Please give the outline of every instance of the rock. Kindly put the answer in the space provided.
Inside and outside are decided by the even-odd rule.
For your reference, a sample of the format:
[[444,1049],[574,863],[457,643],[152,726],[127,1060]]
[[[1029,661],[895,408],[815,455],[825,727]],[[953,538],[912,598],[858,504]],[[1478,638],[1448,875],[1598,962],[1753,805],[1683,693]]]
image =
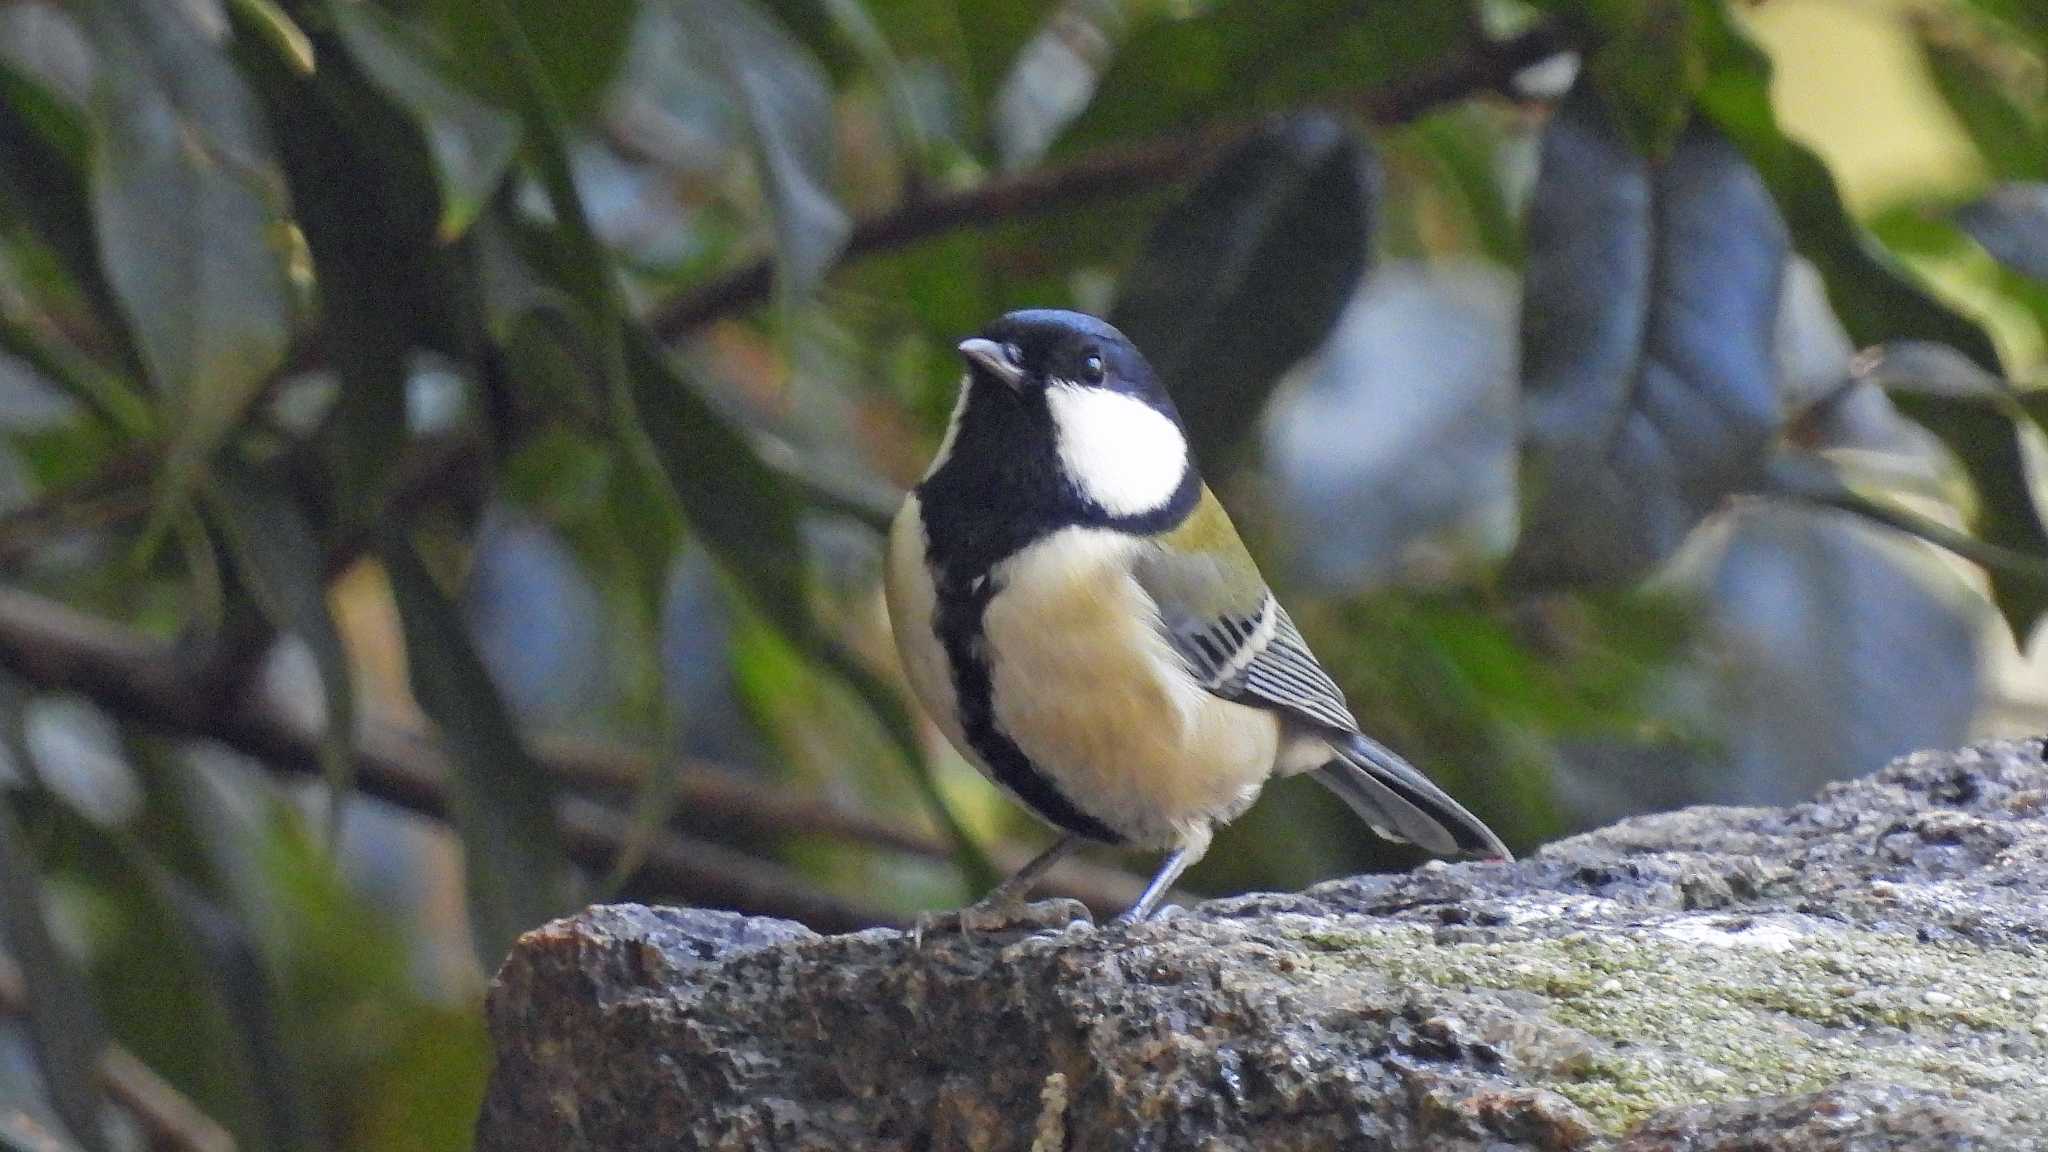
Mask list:
[[479,1152],[672,1149],[1035,1152],[1134,1149],[1773,1152],[2048,1148],[2048,766],[2039,740],[1912,756],[1792,809],[1704,808],[1638,818],[1549,846],[1519,864],[1464,863],[1330,882],[1304,893],[1217,900],[1151,925],[923,938],[884,929],[828,938],[784,922],[681,909],[597,908],[526,935],[499,975],[488,1007],[499,1058],[479,1127]]

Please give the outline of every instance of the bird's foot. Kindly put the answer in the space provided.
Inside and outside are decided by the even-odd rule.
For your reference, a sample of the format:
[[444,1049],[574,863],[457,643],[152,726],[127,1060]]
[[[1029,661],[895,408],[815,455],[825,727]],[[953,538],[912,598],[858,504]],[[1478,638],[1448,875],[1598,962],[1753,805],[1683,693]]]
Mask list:
[[1079,900],[1058,898],[1028,903],[1020,901],[978,902],[954,911],[927,913],[918,916],[912,927],[913,939],[921,946],[924,936],[954,933],[969,936],[1019,931],[1062,930],[1077,922],[1093,925],[1092,914]]
[[1177,918],[1186,912],[1181,906],[1173,904],[1163,904],[1146,911],[1134,907],[1112,918],[1110,925],[1118,927],[1128,927],[1142,923],[1157,923]]

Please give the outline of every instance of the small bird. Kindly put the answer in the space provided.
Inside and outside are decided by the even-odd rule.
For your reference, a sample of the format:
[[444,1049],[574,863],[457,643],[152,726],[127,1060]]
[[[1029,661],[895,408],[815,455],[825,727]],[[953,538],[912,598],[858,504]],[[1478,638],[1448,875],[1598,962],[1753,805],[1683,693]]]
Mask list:
[[937,456],[894,518],[888,548],[885,589],[895,638],[911,688],[948,738],[983,774],[1060,832],[1060,839],[969,910],[992,914],[1019,901],[1051,866],[1088,840],[1168,854],[1140,898],[1118,921],[1140,922],[1209,846],[1213,829],[1248,810],[1270,776],[1311,772],[1381,835],[1439,853],[1511,858],[1495,833],[1402,759],[1361,732],[1343,697],[1270,591],[1228,516],[1197,472],[1178,413],[1145,358],[1123,334],[1102,320],[1068,310],[1010,312],[958,346],[968,368]]

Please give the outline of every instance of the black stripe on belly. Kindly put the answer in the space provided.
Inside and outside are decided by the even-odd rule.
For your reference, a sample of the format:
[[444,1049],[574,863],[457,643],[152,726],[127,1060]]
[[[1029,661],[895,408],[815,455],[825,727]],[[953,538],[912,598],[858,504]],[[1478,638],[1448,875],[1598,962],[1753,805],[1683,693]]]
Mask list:
[[1061,792],[999,726],[994,717],[992,678],[985,654],[983,625],[986,608],[994,593],[993,580],[983,578],[965,586],[939,570],[933,626],[947,654],[956,695],[959,718],[966,739],[998,781],[1043,818],[1064,830],[1110,844],[1121,844],[1123,837],[1080,809]]

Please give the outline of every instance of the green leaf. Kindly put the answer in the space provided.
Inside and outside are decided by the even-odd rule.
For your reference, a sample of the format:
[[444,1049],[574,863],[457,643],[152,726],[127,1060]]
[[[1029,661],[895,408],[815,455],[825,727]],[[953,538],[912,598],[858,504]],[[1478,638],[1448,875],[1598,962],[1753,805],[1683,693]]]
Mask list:
[[841,38],[848,45],[881,90],[888,106],[890,127],[896,138],[896,145],[911,173],[929,176],[933,165],[931,146],[920,113],[911,76],[889,40],[862,0],[820,0],[820,4]]
[[[1811,151],[1787,138],[1778,126],[1769,98],[1770,62],[1717,7],[1703,7],[1700,33],[1711,71],[1699,95],[1699,106],[1745,153],[1764,178],[1789,225],[1796,248],[1821,272],[1832,304],[1850,335],[1861,346],[1908,339],[1948,345],[1997,378],[2004,375],[1996,349],[1984,329],[1937,301],[1850,218],[1829,170]],[[2028,488],[2019,426],[1976,404],[1942,398],[1899,396],[1901,410],[1930,427],[1959,457],[1981,497],[1976,533],[1988,543],[2024,554],[2040,554],[2048,533]],[[1994,595],[2016,634],[2022,636],[2043,608],[2037,592],[1992,572]]]
[[[1859,359],[1859,376],[1885,389],[1901,411],[1933,432],[1958,457],[1976,488],[1979,504],[1974,527],[1986,546],[2010,555],[2048,561],[2048,536],[2029,476],[2023,429],[2033,425],[2037,435],[2044,431],[2029,406],[2036,394],[2021,394],[1953,349],[1927,342],[1907,341],[1890,344]],[[2036,622],[2048,611],[2048,583],[2010,565],[1989,565],[1994,600],[2023,647]]]
[[1541,170],[1529,205],[1522,329],[1525,522],[1509,569],[1516,581],[1585,583],[1635,580],[1674,555],[1699,523],[1759,474],[1779,433],[1781,404],[1773,357],[1788,244],[1773,202],[1741,154],[1708,123],[1691,124],[1662,161],[1650,161],[1631,144],[1594,85],[1580,85],[1558,110],[1545,133]]
[[1067,151],[1112,140],[1137,138],[1181,128],[1202,118],[1292,107],[1321,97],[1370,90],[1438,60],[1465,44],[1472,32],[1464,5],[1452,3],[1409,4],[1403,0],[1311,0],[1278,5],[1261,0],[1222,0],[1195,15],[1152,23],[1134,33],[1100,81],[1093,104],[1068,128],[1055,151]]
[[388,1062],[373,1070],[356,1101],[360,1127],[353,1147],[381,1152],[444,1152],[471,1146],[493,1056],[480,1012],[471,1007],[453,1008],[430,1004],[414,1011],[402,1022]]
[[329,789],[330,846],[337,844],[340,816],[354,787],[355,708],[352,671],[326,596],[326,552],[311,524],[285,485],[260,479],[239,467],[218,468],[207,505],[216,531],[233,566],[263,614],[276,629],[296,636],[309,647],[318,667],[325,698],[326,722],[320,745],[320,759]]
[[114,922],[93,953],[96,994],[117,1037],[151,1066],[193,1093],[199,1105],[234,1131],[239,1145],[255,1152],[293,1152],[304,1147],[303,1099],[292,1063],[286,1059],[269,976],[246,931],[222,911],[216,899],[232,854],[234,819],[221,789],[205,778],[170,742],[141,735],[125,729],[123,750],[147,793],[138,819],[118,826],[99,826],[92,813],[53,793],[60,803],[40,807],[33,822],[51,848],[52,865],[82,871]]
[[814,59],[770,18],[746,0],[668,0],[685,36],[707,48],[746,122],[754,159],[765,188],[777,234],[776,260],[783,289],[802,293],[816,286],[850,236],[851,221],[833,193],[835,156],[833,100],[829,82]]
[[79,110],[44,87],[37,78],[0,59],[0,204],[19,216],[56,257],[109,336],[124,367],[141,371],[123,325],[120,299],[100,263],[100,244],[87,177],[93,149],[93,130]]
[[148,436],[153,426],[152,415],[144,400],[130,389],[125,382],[58,340],[48,339],[9,318],[0,315],[0,351],[16,358],[101,418],[111,430],[134,439]]
[[[553,108],[537,77],[529,76],[521,95],[522,112],[557,218],[562,221],[551,262],[597,330],[614,429],[632,467],[662,476],[694,533],[746,593],[791,639],[811,636],[795,498],[742,435],[710,407],[697,388],[684,379],[649,332],[626,317],[609,258],[591,230],[569,170]],[[521,29],[502,11],[499,24],[512,55],[520,55]]]
[[2002,184],[1984,196],[1955,210],[1954,222],[1980,244],[1999,263],[2027,277],[2048,283],[2048,182]]
[[788,637],[803,642],[812,632],[803,545],[797,529],[798,501],[783,477],[767,466],[746,438],[706,402],[699,388],[686,379],[646,332],[637,328],[627,333],[626,360],[633,407],[642,430],[692,532],[750,601]]
[[1769,95],[1771,72],[1769,60],[1724,13],[1710,6],[1702,10],[1716,15],[1701,18],[1699,34],[1710,70],[1698,98],[1700,108],[1744,153],[1765,181],[1786,220],[1798,251],[1816,266],[1828,288],[1830,300],[1854,340],[1865,345],[1903,338],[1930,340],[1955,346],[1985,367],[1996,369],[1997,353],[1983,329],[1944,306],[1869,238],[1848,214],[1830,171],[1812,151],[1786,137],[1777,123]]
[[2021,105],[2010,77],[1998,74],[1984,57],[1967,44],[1941,35],[1935,22],[1924,20],[1915,23],[1920,50],[1936,87],[1995,176],[2004,179],[2040,179],[2048,175],[2048,139],[2039,110]]
[[1478,249],[1489,258],[1512,268],[1520,265],[1525,255],[1520,223],[1500,180],[1498,154],[1502,143],[1496,121],[1481,108],[1467,105],[1429,116],[1409,126],[1407,140],[1434,165],[1439,191],[1463,210]]
[[312,40],[300,26],[271,0],[228,0],[232,12],[241,25],[252,29],[271,45],[273,51],[286,60],[293,71],[302,76],[310,76],[315,72],[318,64]]
[[517,118],[471,94],[443,72],[443,64],[424,39],[407,26],[370,4],[336,3],[330,6],[340,35],[353,59],[384,93],[406,109],[416,121],[433,158],[443,202],[437,237],[444,242],[463,235],[504,179],[517,152],[520,134]]
[[1846,511],[1942,547],[1990,571],[2002,573],[2041,590],[2048,597],[2048,556],[2029,556],[1991,545],[1889,500],[1860,493],[1823,458],[1791,454],[1773,461],[1766,490],[1773,495],[1784,496]]
[[[629,461],[631,501],[664,528],[679,508],[700,541],[749,598],[796,645],[830,660],[834,651],[819,635],[811,619],[794,497],[743,436],[714,411],[699,392],[686,383],[646,327],[628,319],[608,256],[590,227],[568,165],[559,122],[560,112],[535,70],[523,31],[504,0],[496,0],[491,14],[497,42],[517,67],[519,106],[559,228],[559,272],[598,328],[615,438]],[[964,831],[932,784],[919,744],[907,721],[892,726],[939,821],[954,836],[963,868],[976,878],[988,870],[986,857]],[[842,671],[852,682],[873,686],[874,679],[850,661]],[[886,698],[876,697],[881,707],[902,709]]]
[[148,369],[170,413],[168,455],[159,473],[153,535],[167,526],[220,443],[231,432],[283,356],[289,336],[288,293],[281,254],[286,230],[281,179],[257,105],[227,57],[185,6],[144,0],[87,0],[81,6],[101,61],[96,73],[93,199],[104,266],[122,303]]
[[215,900],[189,880],[166,869],[139,852],[130,865],[142,873],[156,900],[173,916],[220,1003],[239,1050],[235,1053],[247,1082],[246,1090],[256,1114],[260,1135],[251,1134],[250,1144],[280,1152],[314,1152],[306,1101],[309,1094],[290,1055],[289,1039],[278,1012],[278,990],[246,927]]
[[[341,495],[339,518],[367,522],[382,511],[405,440],[405,398],[411,358],[417,347],[459,348],[455,255],[437,243],[450,218],[434,193],[430,126],[417,125],[401,105],[375,87],[332,30],[322,29],[315,43],[323,63],[317,75],[301,76],[280,57],[243,53],[269,111],[323,305],[318,348],[341,384],[328,436],[323,438]],[[343,8],[365,21],[372,9],[353,5]]]
[[392,530],[381,539],[380,550],[404,628],[408,670],[414,696],[441,735],[450,763],[449,785],[455,822],[464,845],[466,889],[478,950],[487,967],[494,967],[519,935],[574,907],[573,876],[559,838],[549,777],[530,755],[477,653],[459,612],[441,591],[408,537]]
[[[107,1147],[101,1123],[100,1062],[108,1045],[104,1025],[83,980],[52,936],[44,903],[43,883],[9,797],[0,793],[0,919],[8,952],[21,971],[28,1024],[50,1101],[80,1148],[96,1152]],[[9,758],[26,774],[32,764],[23,724],[28,692],[10,673],[0,672],[0,721]]]
[[1971,6],[2021,32],[2030,35],[2037,47],[2048,48],[2048,0],[1968,0]]
[[1376,160],[1363,143],[1334,118],[1312,114],[1264,130],[1221,160],[1184,201],[1158,220],[1136,262],[1124,276],[1112,320],[1146,353],[1181,410],[1196,456],[1216,468],[1232,458],[1280,376],[1324,342],[1367,267],[1380,183]]
[[1703,78],[1705,62],[1692,35],[1696,0],[1585,0],[1577,14],[1591,27],[1594,44],[1587,65],[1588,76],[1614,114],[1624,134],[1638,152],[1651,157],[1662,157],[1677,141],[1689,115],[1692,96]]
[[[510,10],[526,34],[541,78],[566,115],[580,116],[595,110],[624,58],[639,8],[638,0],[510,0]],[[453,51],[448,61],[469,87],[506,106],[517,106],[520,81],[517,64],[504,53],[494,31],[496,0],[427,0],[426,4],[443,39]]]
[[1002,80],[1016,60],[1018,54],[1058,8],[1059,0],[956,0],[951,5],[964,58],[961,66],[963,84],[972,107],[969,121],[970,129],[978,132]]

